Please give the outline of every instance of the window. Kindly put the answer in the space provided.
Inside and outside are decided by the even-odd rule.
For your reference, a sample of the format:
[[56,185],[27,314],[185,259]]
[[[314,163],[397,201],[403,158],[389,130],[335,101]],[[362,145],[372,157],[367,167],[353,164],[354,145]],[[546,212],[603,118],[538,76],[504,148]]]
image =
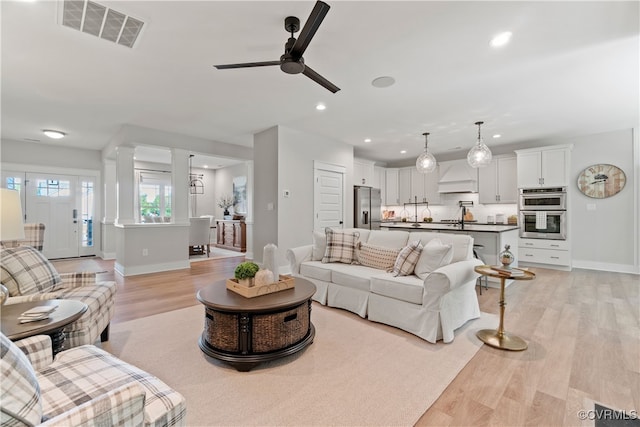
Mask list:
[[170,173],[143,171],[138,171],[138,201],[140,218],[142,222],[166,222],[171,216],[171,186]]
[[83,181],[81,183],[81,228],[82,226],[81,235],[81,245],[84,247],[92,247],[94,243],[93,240],[93,231],[94,223],[93,225],[94,209],[94,181]]
[[6,188],[9,189],[16,190],[20,192],[22,189],[22,179],[19,177],[7,177],[6,180]]
[[71,195],[70,188],[70,182],[65,180],[52,180],[38,179],[36,183],[36,195],[43,197],[68,197]]

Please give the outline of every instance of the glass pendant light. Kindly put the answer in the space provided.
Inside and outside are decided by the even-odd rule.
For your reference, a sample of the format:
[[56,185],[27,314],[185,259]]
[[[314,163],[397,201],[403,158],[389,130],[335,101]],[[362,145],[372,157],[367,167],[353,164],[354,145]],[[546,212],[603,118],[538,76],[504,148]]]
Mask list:
[[434,171],[437,165],[436,159],[428,150],[428,143],[427,138],[430,133],[422,133],[425,137],[425,148],[423,153],[417,158],[416,163],[416,167],[419,172],[424,173],[429,173]]
[[480,121],[475,123],[478,127],[478,137],[477,144],[468,152],[467,159],[469,165],[475,168],[484,167],[490,164],[492,158],[492,154],[489,148],[482,141],[480,127],[484,122]]

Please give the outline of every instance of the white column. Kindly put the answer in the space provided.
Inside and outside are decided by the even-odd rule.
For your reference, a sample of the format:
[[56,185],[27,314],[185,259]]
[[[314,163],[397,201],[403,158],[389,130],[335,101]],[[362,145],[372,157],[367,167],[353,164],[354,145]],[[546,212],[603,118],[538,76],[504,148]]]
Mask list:
[[172,158],[172,211],[172,222],[179,223],[189,223],[189,151],[176,148],[171,148]]
[[134,198],[135,175],[134,170],[134,147],[122,146],[116,147],[116,187],[117,215],[115,220],[116,224],[135,224],[134,205],[135,207]]
[[117,200],[116,196],[117,184],[117,179],[116,162],[111,159],[103,159],[103,222],[107,224],[111,224],[114,222],[117,215]]

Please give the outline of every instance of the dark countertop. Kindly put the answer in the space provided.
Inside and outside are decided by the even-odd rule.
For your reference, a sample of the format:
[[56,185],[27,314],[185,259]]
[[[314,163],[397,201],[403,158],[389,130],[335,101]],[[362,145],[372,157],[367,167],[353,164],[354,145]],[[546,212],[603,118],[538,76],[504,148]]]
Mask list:
[[[383,222],[380,227],[391,230],[395,229],[412,230],[428,230],[451,231],[462,231],[460,224],[440,223],[432,223],[420,222],[418,227],[414,226],[412,222]],[[519,229],[518,225],[498,224],[465,223],[463,231],[499,233]]]

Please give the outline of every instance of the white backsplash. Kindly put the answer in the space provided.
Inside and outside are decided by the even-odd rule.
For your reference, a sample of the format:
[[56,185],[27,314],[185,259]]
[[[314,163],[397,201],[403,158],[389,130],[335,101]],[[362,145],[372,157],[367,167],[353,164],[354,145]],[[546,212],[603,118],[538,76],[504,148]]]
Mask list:
[[[466,208],[472,212],[474,219],[481,223],[487,223],[487,216],[492,216],[494,217],[498,214],[504,214],[505,222],[509,216],[517,214],[517,204],[494,204],[480,205],[478,201],[478,193],[456,193],[454,194],[441,194],[441,205],[429,205],[429,209],[434,222],[452,219],[460,219],[461,215],[461,209],[458,204],[459,201],[473,201],[473,206]],[[395,211],[395,217],[400,219],[402,215],[402,211],[407,209],[409,221],[414,221],[415,211],[414,206],[409,204],[405,206],[382,206],[382,210],[391,210]],[[418,218],[421,219],[426,206],[424,205],[417,205],[417,212]]]

